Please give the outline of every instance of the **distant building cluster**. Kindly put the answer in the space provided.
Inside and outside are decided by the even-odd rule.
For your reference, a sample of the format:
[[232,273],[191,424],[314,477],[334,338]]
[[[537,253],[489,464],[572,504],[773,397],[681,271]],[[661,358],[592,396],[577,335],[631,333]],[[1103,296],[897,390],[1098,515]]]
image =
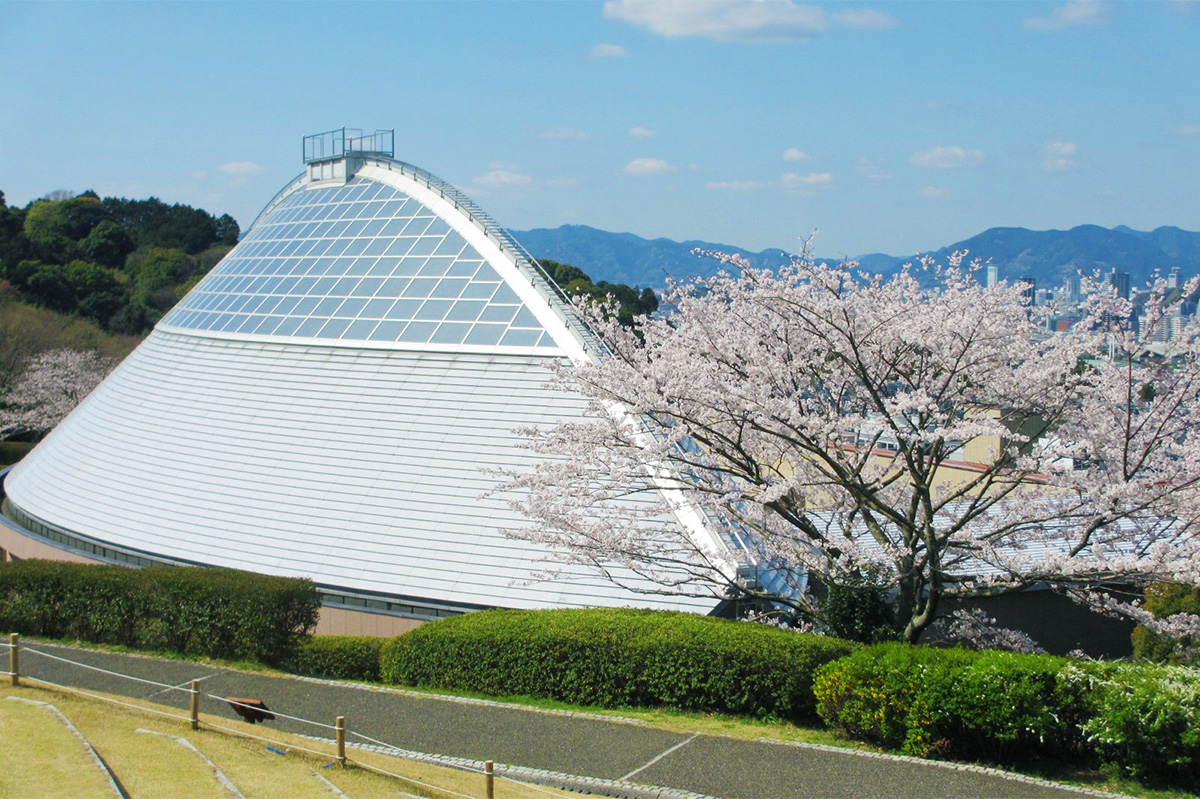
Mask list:
[[[1148,345],[1167,343],[1178,337],[1187,326],[1197,321],[1197,298],[1189,298],[1172,306],[1164,313],[1158,313],[1153,309],[1148,309],[1133,290],[1130,273],[1112,268],[1103,278],[1104,284],[1115,288],[1118,297],[1135,300],[1135,308],[1131,321],[1140,340]],[[1038,287],[1035,278],[1026,276],[1018,281],[1028,285],[1023,294],[1030,306],[1047,306],[1053,303],[1056,313],[1047,320],[1048,329],[1057,332],[1068,332],[1084,317],[1083,306],[1086,296],[1086,286],[1080,275],[1069,276],[1058,288]],[[1168,294],[1164,299],[1169,302],[1176,300],[1175,291],[1181,289],[1185,281],[1178,267],[1173,267],[1166,279]],[[990,287],[1000,282],[998,265],[990,264],[986,268],[986,285]]]

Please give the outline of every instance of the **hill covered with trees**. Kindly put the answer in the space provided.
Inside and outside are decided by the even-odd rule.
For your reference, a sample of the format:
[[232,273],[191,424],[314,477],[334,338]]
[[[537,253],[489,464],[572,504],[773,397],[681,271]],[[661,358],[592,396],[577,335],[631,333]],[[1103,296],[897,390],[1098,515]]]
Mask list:
[[91,190],[75,196],[61,191],[31,202],[23,208],[9,206],[0,191],[0,275],[2,292],[13,300],[91,321],[110,334],[142,335],[236,244],[240,232],[238,224],[230,215],[215,216],[206,211],[181,204],[169,205],[155,198],[140,200],[99,196]]

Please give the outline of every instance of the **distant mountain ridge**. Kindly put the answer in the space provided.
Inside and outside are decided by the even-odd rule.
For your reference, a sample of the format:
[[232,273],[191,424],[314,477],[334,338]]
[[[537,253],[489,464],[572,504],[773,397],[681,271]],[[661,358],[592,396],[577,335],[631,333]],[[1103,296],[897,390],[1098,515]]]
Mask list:
[[[1036,231],[1018,227],[998,227],[927,253],[943,263],[953,251],[969,251],[971,258],[990,259],[999,266],[1000,277],[1012,280],[1032,276],[1039,286],[1057,286],[1079,270],[1107,272],[1114,268],[1129,273],[1135,285],[1146,281],[1157,271],[1165,275],[1177,265],[1185,278],[1200,273],[1200,234],[1168,225],[1144,232],[1122,225],[1110,229],[1094,225],[1083,225],[1067,230]],[[582,225],[566,225],[555,228],[511,232],[534,256],[576,265],[596,279],[641,286],[664,287],[668,276],[682,278],[711,276],[723,267],[717,261],[696,257],[690,252],[696,247],[740,254],[756,267],[772,267],[783,263],[786,253],[778,248],[755,252],[732,245],[694,240],[679,242],[667,238],[647,239],[628,233],[614,233]],[[856,257],[865,270],[889,274],[922,255],[899,257],[879,252]]]

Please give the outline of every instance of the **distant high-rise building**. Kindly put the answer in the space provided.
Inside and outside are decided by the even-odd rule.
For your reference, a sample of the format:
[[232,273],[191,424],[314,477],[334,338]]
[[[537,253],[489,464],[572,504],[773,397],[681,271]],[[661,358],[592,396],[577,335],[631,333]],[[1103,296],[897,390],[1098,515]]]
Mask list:
[[1115,288],[1118,296],[1124,299],[1129,299],[1131,287],[1130,274],[1116,269],[1114,269],[1107,275],[1107,282]]
[[986,286],[989,288],[996,286],[999,282],[999,268],[997,264],[989,263],[986,269]]
[[1036,283],[1035,278],[1029,276],[1025,276],[1020,279],[1021,283],[1027,284],[1022,293],[1023,298],[1026,304],[1031,305],[1036,305]]
[[1167,287],[1170,289],[1178,288],[1180,284],[1180,268],[1176,266],[1171,269],[1167,279]]

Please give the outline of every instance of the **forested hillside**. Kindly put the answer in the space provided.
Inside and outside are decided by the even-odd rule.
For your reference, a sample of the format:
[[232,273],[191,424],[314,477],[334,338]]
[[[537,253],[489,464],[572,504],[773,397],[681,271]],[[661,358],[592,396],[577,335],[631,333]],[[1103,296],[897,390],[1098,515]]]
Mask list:
[[1,191],[0,195],[0,293],[13,300],[91,321],[110,334],[142,335],[237,243],[239,224],[229,215],[215,217],[206,211],[181,204],[168,205],[157,199],[135,200],[111,197],[102,198],[89,191],[76,196],[58,192],[19,208],[8,206]]

